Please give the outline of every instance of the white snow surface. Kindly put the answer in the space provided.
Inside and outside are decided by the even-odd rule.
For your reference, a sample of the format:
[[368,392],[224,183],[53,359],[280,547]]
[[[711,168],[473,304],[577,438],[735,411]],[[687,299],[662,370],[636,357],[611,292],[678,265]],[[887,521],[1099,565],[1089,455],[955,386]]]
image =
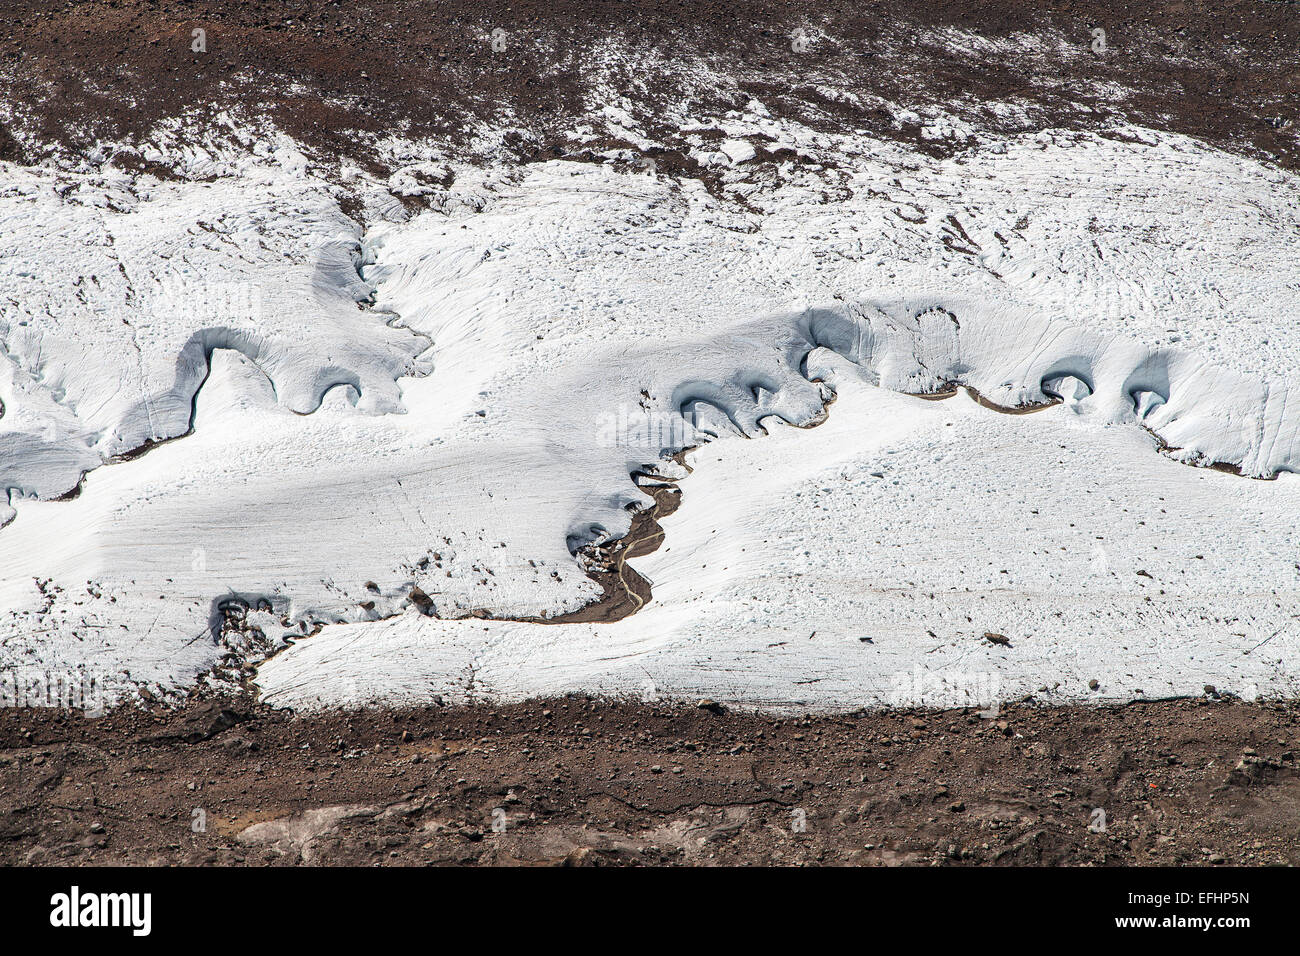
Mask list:
[[[1300,184],[1294,176],[1178,137],[1134,129],[1117,138],[1063,133],[984,143],[942,162],[885,142],[820,134],[770,121],[759,105],[722,123],[731,162],[721,200],[697,182],[558,161],[516,169],[456,168],[453,186],[422,187],[433,208],[414,216],[392,215],[394,191],[410,195],[416,175],[362,185],[366,207],[388,216],[364,231],[338,209],[339,188],[290,148],[229,164],[208,183],[0,167],[0,459],[11,506],[0,539],[0,669],[93,669],[115,695],[220,682],[213,667],[238,650],[217,628],[223,602],[247,601],[274,654],[256,673],[265,699],[294,708],[583,692],[710,698],[770,708],[993,704],[1004,699],[1107,700],[1200,693],[1206,683],[1248,697],[1297,695],[1297,515],[1300,511]],[[679,478],[684,497],[659,551],[631,562],[654,586],[649,606],[616,624],[537,624],[470,616],[535,617],[576,609],[600,594],[573,551],[627,533],[632,511],[651,503],[632,472]],[[822,161],[812,168],[755,164],[756,151],[785,145]],[[1030,414],[999,414],[972,397],[1006,407],[1058,403]],[[689,476],[666,457],[690,444]],[[911,395],[964,386],[943,402]],[[432,599],[431,617],[410,596],[416,586]]]

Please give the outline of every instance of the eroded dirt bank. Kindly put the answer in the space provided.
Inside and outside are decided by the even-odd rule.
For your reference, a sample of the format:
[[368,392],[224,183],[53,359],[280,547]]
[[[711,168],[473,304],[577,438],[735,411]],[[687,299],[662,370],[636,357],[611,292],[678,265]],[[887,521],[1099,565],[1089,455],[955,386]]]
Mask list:
[[95,721],[58,711],[0,710],[0,863],[11,864],[612,864],[1300,864],[1300,782],[1294,755],[1300,707],[1205,698],[1092,709],[1009,707],[988,720],[971,711],[883,713],[781,719],[684,705],[616,703],[567,698],[502,707],[436,708],[299,717],[238,701],[196,702],[175,711],[120,710]]

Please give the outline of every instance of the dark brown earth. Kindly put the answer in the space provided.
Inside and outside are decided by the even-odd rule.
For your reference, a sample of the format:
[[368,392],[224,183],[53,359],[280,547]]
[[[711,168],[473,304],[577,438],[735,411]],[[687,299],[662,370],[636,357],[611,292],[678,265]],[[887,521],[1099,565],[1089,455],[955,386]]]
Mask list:
[[[675,512],[681,503],[681,491],[674,484],[665,484],[643,488],[655,501],[652,505],[633,514],[629,532],[623,537],[603,546],[588,546],[581,549],[587,575],[601,587],[602,593],[598,599],[574,611],[549,617],[535,616],[505,618],[486,611],[473,612],[468,616],[501,620],[505,619],[557,625],[576,623],[607,623],[620,620],[640,611],[653,597],[650,582],[625,562],[653,552],[663,543],[664,532],[658,520]],[[680,463],[686,452],[681,452],[674,456]]]
[[[197,129],[213,128],[217,109],[270,119],[331,162],[345,156],[377,166],[372,133],[396,130],[467,147],[473,123],[507,117],[512,131],[499,146],[499,157],[528,160],[618,146],[602,139],[576,143],[569,134],[592,108],[619,96],[662,148],[653,157],[660,173],[701,173],[682,149],[671,106],[713,116],[757,96],[774,112],[825,129],[857,129],[909,140],[929,152],[953,147],[921,138],[919,123],[895,130],[887,112],[873,105],[851,106],[826,90],[878,95],[913,110],[937,104],[985,129],[1014,133],[1049,126],[1098,129],[1120,120],[1191,134],[1236,151],[1259,154],[1294,169],[1300,157],[1294,126],[1300,94],[1300,16],[1295,2],[1142,2],[1138,0],[975,0],[971,2],[820,0],[815,4],[762,0],[356,0],[344,4],[294,0],[266,4],[186,0],[3,0],[0,24],[0,99],[14,114],[0,133],[0,157],[37,160],[57,147],[83,152],[97,140],[144,143],[159,121],[185,114]],[[1026,116],[1004,116],[989,107],[998,102],[1024,105]],[[805,53],[792,50],[793,31],[804,28],[813,39]],[[114,161],[129,166],[147,165],[139,156],[122,150]],[[506,50],[493,52],[490,31],[506,30]],[[971,34],[956,44],[935,32],[951,28]],[[1094,29],[1105,30],[1105,52],[1092,52]],[[191,50],[196,29],[205,30],[205,53]]]
[[[681,504],[681,490],[672,485],[663,485],[644,489],[655,500],[653,505],[633,515],[631,527],[627,535],[603,548],[593,548],[596,565],[588,570],[588,576],[602,586],[602,598],[573,612],[549,618],[534,618],[540,622],[556,624],[577,623],[605,623],[620,620],[637,612],[652,599],[651,585],[645,577],[625,563],[629,560],[654,552],[664,541],[664,533],[658,519],[671,515]],[[676,456],[680,461],[684,452]]]
[[616,864],[1300,864],[1300,780],[1295,759],[1300,707],[1204,698],[1101,708],[1012,706],[989,720],[972,711],[872,713],[782,719],[687,706],[662,706],[567,698],[503,707],[481,706],[299,717],[240,702],[196,702],[178,711],[121,710],[95,721],[55,711],[0,711],[0,863],[11,864]]

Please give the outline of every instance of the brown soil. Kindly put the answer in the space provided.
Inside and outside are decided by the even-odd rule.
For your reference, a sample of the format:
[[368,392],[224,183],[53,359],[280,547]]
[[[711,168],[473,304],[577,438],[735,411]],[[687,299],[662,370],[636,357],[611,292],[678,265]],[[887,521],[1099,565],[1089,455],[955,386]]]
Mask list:
[[[1108,0],[979,0],[958,4],[913,0],[882,4],[835,0],[809,5],[770,0],[442,0],[371,0],[329,5],[309,0],[238,4],[206,0],[7,0],[0,35],[0,100],[12,113],[8,131],[0,123],[0,157],[36,161],[56,147],[82,152],[98,141],[144,143],[162,120],[186,115],[196,129],[214,129],[218,109],[268,118],[333,162],[344,156],[377,166],[370,131],[436,136],[451,146],[469,144],[475,123],[506,117],[515,129],[500,145],[501,156],[524,160],[586,153],[620,144],[599,140],[576,144],[569,134],[596,104],[622,96],[653,138],[667,145],[652,155],[659,172],[701,174],[680,144],[673,108],[714,116],[758,96],[776,116],[792,116],[821,129],[859,129],[906,140],[931,153],[953,147],[921,138],[919,123],[894,129],[889,114],[872,103],[857,107],[823,92],[830,89],[883,97],[911,110],[937,104],[986,128],[1009,132],[1053,126],[1094,129],[1122,120],[1191,134],[1228,148],[1270,156],[1292,168],[1300,158],[1293,122],[1300,86],[1300,18],[1293,3]],[[791,34],[802,27],[814,38],[806,53],[792,51]],[[1041,44],[991,51],[979,43],[1042,39]],[[997,114],[989,103],[1020,103],[1024,116]],[[114,161],[141,169],[149,162],[128,151]],[[506,50],[492,51],[490,30],[506,30]],[[956,46],[935,32],[949,28],[969,33]],[[1093,29],[1105,30],[1106,52],[1092,53]],[[205,53],[191,50],[196,29],[205,30]]]
[[906,393],[912,396],[931,401],[943,401],[956,396],[961,388],[965,388],[973,400],[982,407],[1002,414],[1013,415],[1024,415],[1046,410],[1062,403],[1060,399],[1051,399],[1046,402],[1009,406],[993,402],[971,386],[947,385],[937,391],[922,393]]
[[550,617],[505,617],[481,611],[471,615],[488,619],[525,621],[544,624],[607,623],[621,620],[641,610],[653,598],[650,582],[634,569],[627,565],[625,561],[654,552],[664,541],[664,532],[657,520],[676,511],[681,501],[681,491],[675,485],[662,485],[643,489],[655,499],[652,506],[634,514],[628,534],[605,546],[584,548],[583,552],[589,561],[586,575],[602,587],[601,597],[577,610]]
[[121,710],[94,721],[55,711],[0,711],[0,863],[13,864],[566,864],[1247,864],[1300,863],[1300,782],[1294,755],[1300,707],[1212,699],[1158,702],[1101,708],[1007,707],[995,720],[960,711],[857,714],[779,719],[707,708],[562,699],[516,705],[299,716],[237,702],[195,703],[178,711]]
[[576,611],[544,620],[550,623],[605,623],[620,620],[642,609],[652,598],[651,583],[625,561],[654,552],[664,541],[664,532],[657,519],[673,514],[681,504],[681,491],[674,486],[665,485],[645,489],[655,500],[654,506],[634,514],[629,533],[595,555],[600,565],[587,573],[603,588],[603,598]]

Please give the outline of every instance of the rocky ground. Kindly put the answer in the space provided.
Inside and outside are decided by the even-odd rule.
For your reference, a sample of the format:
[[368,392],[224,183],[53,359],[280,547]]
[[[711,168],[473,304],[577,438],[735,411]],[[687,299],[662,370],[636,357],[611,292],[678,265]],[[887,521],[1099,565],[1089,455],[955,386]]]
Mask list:
[[[197,0],[7,0],[0,44],[0,157],[33,162],[58,152],[85,153],[100,143],[140,144],[182,121],[195,130],[219,127],[222,109],[242,118],[265,117],[330,163],[345,158],[373,167],[384,165],[381,136],[425,137],[497,160],[578,158],[619,145],[582,127],[607,104],[627,110],[659,146],[654,157],[659,172],[705,175],[676,143],[682,115],[719,115],[758,97],[773,114],[825,129],[858,128],[941,152],[954,144],[921,136],[922,118],[940,110],[990,132],[1107,128],[1124,121],[1192,135],[1222,147],[1270,157],[1291,168],[1300,156],[1293,123],[1300,86],[1300,21],[1293,3],[1137,2],[1133,0],[987,0],[958,4],[913,0],[884,4],[831,0],[813,5],[767,0],[489,0],[370,0],[331,5],[303,0],[238,4]],[[882,100],[919,114],[900,125]],[[119,163],[142,163],[124,150]],[[505,31],[494,51],[491,31]]]
[[636,865],[663,864],[1059,865],[1300,863],[1300,782],[1295,759],[1300,707],[1208,698],[1105,708],[1005,707],[997,717],[954,711],[774,718],[701,707],[565,698],[514,705],[297,716],[237,701],[194,703],[179,710],[124,709],[95,720],[52,710],[0,711],[0,862],[7,864]]

